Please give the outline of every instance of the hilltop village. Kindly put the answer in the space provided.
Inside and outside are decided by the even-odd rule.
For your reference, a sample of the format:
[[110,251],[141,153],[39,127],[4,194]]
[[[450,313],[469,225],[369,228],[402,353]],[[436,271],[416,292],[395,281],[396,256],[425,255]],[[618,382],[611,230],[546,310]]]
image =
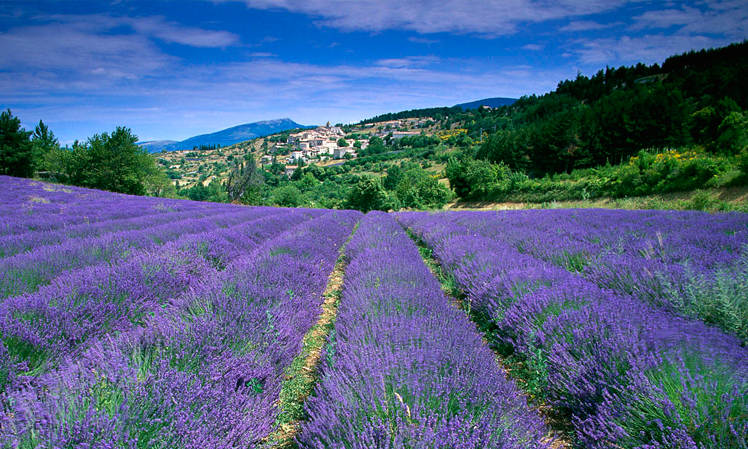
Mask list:
[[309,129],[299,129],[260,138],[213,150],[199,150],[199,149],[164,152],[157,155],[160,164],[166,168],[168,174],[177,188],[188,188],[197,184],[208,185],[214,181],[225,182],[235,159],[244,157],[248,154],[254,154],[257,163],[267,169],[274,165],[283,167],[284,176],[291,177],[298,167],[313,164],[321,166],[338,165],[345,161],[357,158],[361,150],[365,150],[373,137],[396,140],[406,137],[418,136],[422,134],[433,135],[436,131],[433,118],[429,117],[416,118],[384,121],[345,126],[328,124]]

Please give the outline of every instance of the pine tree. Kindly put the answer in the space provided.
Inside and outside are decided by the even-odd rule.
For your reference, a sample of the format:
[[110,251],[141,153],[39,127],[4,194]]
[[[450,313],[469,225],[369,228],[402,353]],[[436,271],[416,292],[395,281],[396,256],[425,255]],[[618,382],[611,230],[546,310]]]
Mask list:
[[29,139],[31,133],[21,127],[20,119],[13,116],[11,110],[9,109],[0,115],[0,174],[21,177],[31,177],[34,172],[34,156],[32,143]]

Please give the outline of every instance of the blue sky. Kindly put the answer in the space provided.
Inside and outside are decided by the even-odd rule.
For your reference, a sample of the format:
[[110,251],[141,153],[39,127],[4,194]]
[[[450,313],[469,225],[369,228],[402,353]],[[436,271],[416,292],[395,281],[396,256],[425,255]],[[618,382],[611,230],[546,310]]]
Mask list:
[[560,80],[614,66],[661,62],[670,54],[739,42],[748,37],[748,3],[744,1],[506,0],[497,1],[463,0],[298,0],[188,1],[41,2],[0,0],[0,108],[10,108],[28,130],[42,118],[64,144],[127,125],[143,140],[180,139],[248,122],[288,117],[302,124],[349,123],[383,113],[423,107],[446,106],[487,97],[512,97],[549,92]]

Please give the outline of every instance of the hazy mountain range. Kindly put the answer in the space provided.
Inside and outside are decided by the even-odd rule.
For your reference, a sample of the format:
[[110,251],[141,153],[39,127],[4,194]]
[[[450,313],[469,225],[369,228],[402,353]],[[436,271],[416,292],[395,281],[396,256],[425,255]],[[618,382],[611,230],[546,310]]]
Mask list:
[[152,153],[164,150],[168,151],[189,150],[201,145],[219,145],[223,147],[237,143],[253,139],[257,137],[281,132],[286,130],[306,127],[288,118],[279,119],[250,123],[236,126],[212,133],[195,136],[182,141],[163,140],[139,142],[140,146],[145,148]]

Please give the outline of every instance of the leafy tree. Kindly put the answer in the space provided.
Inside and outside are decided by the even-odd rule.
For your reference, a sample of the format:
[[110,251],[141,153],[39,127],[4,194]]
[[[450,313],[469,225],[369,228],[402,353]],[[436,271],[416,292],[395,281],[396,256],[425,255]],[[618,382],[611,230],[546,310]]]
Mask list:
[[385,147],[384,142],[380,137],[376,136],[372,136],[369,140],[369,144],[367,148],[361,151],[361,156],[374,155],[379,154],[385,152],[386,148]]
[[385,188],[390,191],[394,191],[402,180],[403,174],[401,167],[397,165],[392,165],[387,171],[387,175],[383,179],[382,183]]
[[93,135],[86,143],[85,154],[82,158],[85,163],[81,168],[85,186],[116,192],[141,195],[145,193],[145,179],[152,173],[155,160],[147,151],[136,144],[138,139],[129,128],[117,127],[111,135],[106,133]]
[[348,147],[348,144],[346,140],[342,137],[337,140],[337,145],[340,147]]
[[306,192],[311,190],[320,183],[311,173],[305,173],[300,180],[296,183],[302,192]]
[[19,177],[31,177],[34,172],[34,152],[32,143],[29,139],[31,132],[27,132],[21,125],[19,118],[13,116],[11,110],[9,109],[0,115],[0,174]]
[[716,140],[717,149],[724,154],[734,155],[739,153],[748,146],[748,120],[741,112],[731,112],[722,122],[718,129],[718,137]]
[[363,176],[352,189],[347,202],[347,207],[358,210],[366,213],[372,210],[377,210],[386,211],[390,209],[392,205],[389,196],[379,180],[369,176]]
[[315,164],[311,164],[303,170],[304,174],[309,174],[315,178],[319,181],[324,181],[326,178],[326,173],[325,169]]
[[76,141],[71,149],[52,148],[45,157],[45,167],[56,175],[60,181],[75,185],[100,189],[123,193],[142,195],[148,192],[149,186],[163,192],[165,185],[163,179],[164,173],[162,168],[157,165],[155,157],[136,144],[138,139],[128,128],[118,127],[111,135],[107,133],[97,134],[90,138],[84,143]]
[[403,175],[400,182],[397,186],[396,191],[397,197],[402,207],[417,209],[440,209],[450,200],[451,196],[449,189],[444,185],[439,182],[427,172],[418,166],[416,166],[407,170]]
[[259,172],[254,157],[245,158],[245,162],[241,162],[237,159],[226,183],[225,187],[230,202],[238,201],[243,198],[247,200],[256,202],[256,198],[260,188],[264,181],[264,177]]
[[279,206],[284,207],[298,207],[304,204],[305,200],[304,196],[298,188],[292,185],[286,185],[275,190],[273,197],[273,202]]

